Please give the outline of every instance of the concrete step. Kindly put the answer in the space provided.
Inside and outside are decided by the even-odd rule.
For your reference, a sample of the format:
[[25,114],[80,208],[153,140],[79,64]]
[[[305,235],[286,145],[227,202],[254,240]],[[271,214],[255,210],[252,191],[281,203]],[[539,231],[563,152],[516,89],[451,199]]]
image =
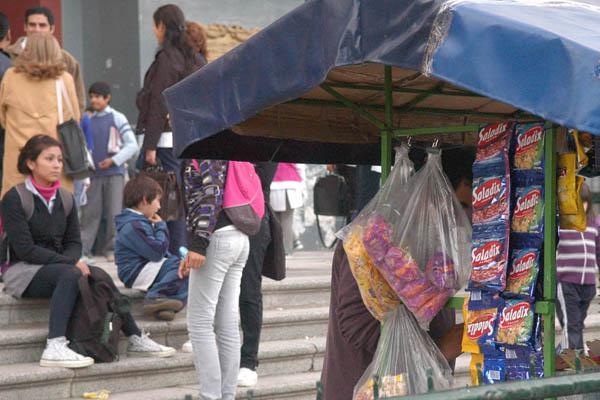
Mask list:
[[[329,305],[330,295],[330,278],[325,276],[292,278],[277,282],[265,279],[263,286],[263,308],[266,310],[283,308],[320,307],[325,307]],[[3,287],[0,283],[0,329],[5,326],[22,323],[35,322],[47,322],[48,316],[49,301],[40,299],[15,299],[2,292]],[[120,287],[120,291],[132,299],[132,313],[137,316],[142,315],[143,295],[141,291]]]
[[[98,364],[79,370],[72,370],[61,368],[42,368],[36,363],[9,364],[0,366],[0,391],[2,400],[43,399],[63,399],[73,397],[80,397],[85,392],[107,389],[114,393],[136,391],[146,391],[154,389],[195,384],[197,379],[191,354],[178,353],[175,357],[165,359],[153,358],[132,358],[124,357],[117,362],[106,364]],[[280,375],[297,375],[311,372],[318,373],[322,367],[325,345],[325,338],[314,338],[307,340],[263,342],[259,355],[260,365],[258,370],[261,381],[272,382],[280,380]],[[271,385],[268,389],[272,392],[276,390]]]
[[[325,337],[327,326],[328,310],[325,306],[324,307],[310,308],[279,310],[268,310],[264,312],[262,333],[261,338],[264,343],[278,341],[304,339],[308,337]],[[5,364],[36,362],[40,359],[45,343],[48,331],[46,322],[18,324],[0,328],[0,365]],[[186,321],[184,315],[178,315],[174,321],[167,322],[144,318],[137,318],[140,328],[151,334],[153,339],[160,343],[179,348],[188,338]],[[125,353],[126,339],[122,337],[121,346],[121,352]]]
[[[259,400],[282,400],[286,399],[303,400],[314,400],[316,396],[316,383],[320,378],[320,372],[308,372],[289,375],[284,374],[275,376],[260,378],[257,385],[251,389],[247,388],[238,388],[236,400],[246,400],[250,399]],[[198,388],[197,385],[190,385],[140,391],[133,391],[117,393],[111,393],[110,400],[184,400],[187,395],[191,396],[192,400],[199,400]],[[70,400],[75,400],[80,398],[73,398]]]

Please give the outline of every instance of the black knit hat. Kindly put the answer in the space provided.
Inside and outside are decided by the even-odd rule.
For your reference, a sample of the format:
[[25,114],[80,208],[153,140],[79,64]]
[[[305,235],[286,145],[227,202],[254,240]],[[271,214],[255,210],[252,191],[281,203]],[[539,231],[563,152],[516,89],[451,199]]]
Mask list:
[[99,95],[105,97],[111,95],[111,89],[109,84],[105,82],[94,82],[90,87],[88,93],[90,94],[94,94]]

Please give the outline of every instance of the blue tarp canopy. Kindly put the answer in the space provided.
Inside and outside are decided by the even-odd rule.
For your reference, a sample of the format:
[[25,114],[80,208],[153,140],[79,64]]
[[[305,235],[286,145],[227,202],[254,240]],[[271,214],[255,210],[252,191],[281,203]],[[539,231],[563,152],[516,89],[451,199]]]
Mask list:
[[176,154],[183,157],[319,162],[378,163],[380,128],[362,118],[358,110],[340,105],[332,89],[384,121],[384,65],[392,65],[394,128],[435,127],[482,123],[508,118],[529,119],[535,116],[568,127],[600,135],[600,0],[573,1],[520,0],[313,0],[305,3],[264,29],[236,48],[164,92],[174,129]]

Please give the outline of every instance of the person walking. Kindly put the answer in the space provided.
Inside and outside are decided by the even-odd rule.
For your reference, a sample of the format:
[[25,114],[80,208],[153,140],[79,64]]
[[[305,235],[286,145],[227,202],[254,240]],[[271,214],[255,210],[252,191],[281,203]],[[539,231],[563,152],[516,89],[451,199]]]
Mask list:
[[275,175],[271,184],[270,199],[270,204],[282,227],[285,250],[286,255],[291,255],[295,247],[300,245],[294,229],[294,213],[296,209],[303,207],[304,203],[303,188],[303,184],[305,172],[303,165],[290,163],[279,163]]
[[[240,363],[239,308],[240,283],[243,269],[249,256],[249,245],[248,232],[258,232],[264,211],[264,200],[260,181],[251,164],[212,160],[185,160],[184,165],[185,198],[188,210],[187,221],[189,236],[189,251],[180,266],[180,277],[189,275],[188,306],[187,315],[189,332],[199,378],[201,399],[213,399],[234,400]],[[245,223],[249,220],[236,213],[241,207],[225,208],[232,200],[234,204],[250,205],[256,218],[250,218],[256,222],[250,231]]]
[[[168,112],[162,93],[165,89],[182,80],[201,66],[195,50],[190,46],[186,31],[186,22],[182,10],[174,4],[160,6],[153,14],[153,28],[159,47],[153,62],[145,74],[143,87],[138,94],[136,102],[139,112],[137,127],[138,134],[144,134],[142,149],[138,163],[138,168],[143,169],[147,166],[154,166],[159,162],[165,171],[174,171],[177,175],[179,187],[182,188],[181,175],[181,163],[173,153],[173,137],[170,126]],[[186,245],[186,230],[185,219],[174,221],[167,221],[170,237],[170,245],[169,249],[172,254],[177,254],[180,247]]]
[[[138,149],[134,134],[125,115],[114,109],[110,105],[112,98],[110,85],[104,82],[96,82],[89,88],[90,104],[93,111],[89,121],[89,128],[94,150],[92,154],[96,168],[86,193],[88,203],[81,208],[83,255],[91,258],[93,249],[96,242],[96,253],[103,256],[109,256],[114,250],[115,226],[114,219],[122,211],[123,194],[126,170],[124,164],[135,155]],[[103,244],[98,242],[97,238],[103,215],[106,220]]]
[[563,346],[580,351],[584,350],[583,332],[585,319],[590,305],[596,294],[596,278],[598,266],[600,262],[600,234],[592,204],[592,192],[587,184],[583,184],[581,190],[581,196],[587,216],[587,228],[582,232],[570,229],[559,229],[559,237],[557,253],[557,316],[563,329]]
[[[73,79],[66,69],[59,43],[50,33],[41,33],[29,36],[25,48],[12,67],[5,72],[0,88],[0,122],[5,129],[5,153],[3,161],[2,196],[11,188],[26,179],[14,167],[17,163],[19,151],[32,136],[42,133],[58,139],[59,110],[57,92],[57,85],[64,85],[69,99],[63,98],[63,103],[69,102],[76,105],[77,97]],[[75,108],[71,111],[69,107],[63,106],[62,120],[67,121],[74,118],[77,122],[80,118],[79,110]],[[63,176],[60,180],[66,189],[73,191],[72,180]]]
[[[17,59],[25,50],[28,39],[33,35],[43,33],[52,35],[55,31],[55,17],[51,10],[45,7],[34,7],[26,10],[25,15],[25,21],[24,30],[27,36],[17,39],[15,43],[6,49],[13,59]],[[66,50],[61,49],[62,57],[67,72],[72,76],[74,83],[77,96],[77,101],[71,104],[79,104],[79,113],[83,114],[85,107],[85,88],[83,76],[79,62]]]
[[[0,12],[0,81],[1,81],[5,73],[12,65],[12,60],[6,50],[11,42],[10,24],[6,15]],[[0,127],[0,160],[4,158],[4,144],[5,132],[4,128]],[[0,163],[0,183],[2,179],[2,166]]]
[[[17,298],[50,298],[49,332],[46,346],[39,365],[50,367],[81,368],[93,364],[93,359],[79,354],[70,349],[66,337],[67,328],[79,295],[78,281],[82,275],[108,283],[114,292],[118,292],[111,278],[104,270],[87,264],[80,260],[82,250],[77,212],[72,194],[61,188],[60,180],[63,164],[62,148],[59,141],[47,135],[37,135],[29,139],[18,154],[17,169],[26,177],[25,181],[10,189],[2,199],[0,209],[9,247],[9,264],[3,264],[2,275],[6,292]],[[176,353],[173,348],[163,346],[153,341],[139,329],[130,313],[121,314],[123,321],[122,331],[129,339],[128,353],[132,355],[168,357]],[[26,215],[23,196],[30,196],[33,209],[30,218]]]

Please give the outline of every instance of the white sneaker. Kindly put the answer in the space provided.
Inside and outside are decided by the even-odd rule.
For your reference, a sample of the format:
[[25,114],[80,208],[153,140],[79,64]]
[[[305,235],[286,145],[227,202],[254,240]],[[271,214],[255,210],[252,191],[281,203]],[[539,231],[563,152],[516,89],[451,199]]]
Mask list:
[[93,358],[84,356],[77,353],[68,347],[69,342],[64,336],[62,337],[48,339],[47,344],[40,361],[40,366],[47,367],[81,368],[90,366],[94,364]]
[[185,353],[191,353],[193,352],[193,348],[190,340],[187,340],[182,346],[181,351]]
[[257,372],[247,368],[241,368],[239,372],[238,379],[238,386],[245,387],[252,387],[256,385],[258,376],[257,377]]
[[149,334],[142,332],[142,336],[133,335],[129,336],[128,355],[144,357],[157,357],[164,358],[173,356],[176,352],[175,348],[161,345],[149,338]]

